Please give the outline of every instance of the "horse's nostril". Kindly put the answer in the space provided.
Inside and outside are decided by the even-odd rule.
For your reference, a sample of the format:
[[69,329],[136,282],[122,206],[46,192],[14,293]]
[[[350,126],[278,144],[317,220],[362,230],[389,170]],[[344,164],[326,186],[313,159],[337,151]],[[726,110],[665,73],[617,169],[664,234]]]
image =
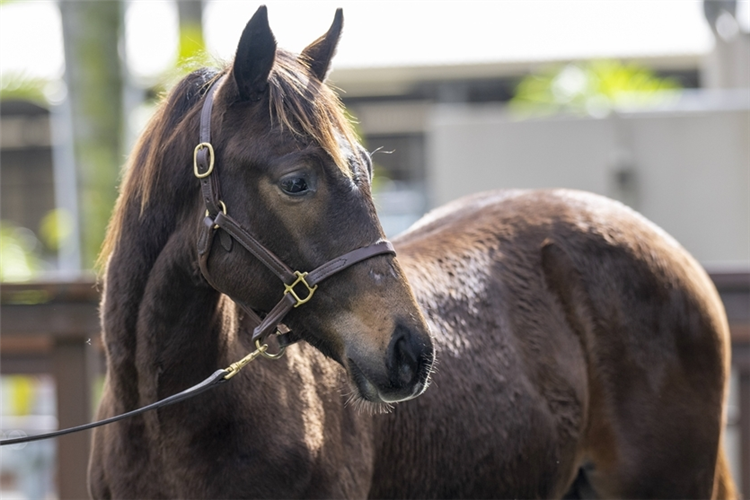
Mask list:
[[394,333],[390,346],[389,369],[391,384],[396,388],[405,388],[416,383],[419,374],[420,364],[419,346],[413,333],[407,328],[399,325]]
[[398,374],[401,385],[407,385],[413,380],[418,363],[413,354],[409,349],[405,339],[401,338],[396,345],[396,358],[399,365]]

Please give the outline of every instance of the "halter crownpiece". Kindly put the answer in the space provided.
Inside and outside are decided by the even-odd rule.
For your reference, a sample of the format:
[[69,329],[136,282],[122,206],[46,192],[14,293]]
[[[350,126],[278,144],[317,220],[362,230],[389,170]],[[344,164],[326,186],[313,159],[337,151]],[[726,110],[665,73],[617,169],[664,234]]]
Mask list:
[[[354,250],[329,261],[310,272],[293,271],[285,263],[269,250],[227,213],[227,207],[220,198],[220,187],[216,170],[214,149],[211,144],[210,121],[215,92],[226,76],[224,75],[212,82],[206,93],[200,116],[200,140],[194,151],[194,173],[201,183],[201,192],[206,208],[206,213],[198,239],[199,264],[202,274],[211,286],[219,290],[211,278],[208,266],[208,261],[217,231],[222,230],[220,238],[222,245],[227,251],[231,251],[232,241],[236,241],[260,261],[280,279],[284,287],[283,297],[271,311],[262,318],[247,304],[232,298],[248,315],[254,326],[252,340],[261,342],[278,326],[289,311],[310,301],[321,281],[357,263],[381,254],[396,254],[391,242],[382,240],[365,247]],[[289,344],[288,329],[280,328],[280,344],[284,346]]]

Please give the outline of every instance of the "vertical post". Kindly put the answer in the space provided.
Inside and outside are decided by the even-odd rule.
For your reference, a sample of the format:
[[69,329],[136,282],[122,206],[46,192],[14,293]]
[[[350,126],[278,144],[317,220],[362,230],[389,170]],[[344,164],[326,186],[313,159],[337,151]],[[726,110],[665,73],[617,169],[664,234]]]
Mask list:
[[56,209],[69,216],[72,227],[71,233],[62,239],[58,251],[58,268],[62,279],[73,279],[78,278],[81,272],[81,246],[79,222],[78,192],[73,142],[70,131],[72,127],[72,113],[69,101],[65,99],[62,104],[50,106],[50,126],[52,138],[53,168],[53,177]]
[[[61,338],[56,340],[53,353],[53,369],[55,374],[59,428],[64,428],[89,422],[91,415],[91,394],[88,364],[87,345],[83,339],[79,338]],[[58,438],[57,456],[57,474],[59,490],[59,498],[63,500],[88,498],[87,474],[90,440],[90,431],[83,431]]]

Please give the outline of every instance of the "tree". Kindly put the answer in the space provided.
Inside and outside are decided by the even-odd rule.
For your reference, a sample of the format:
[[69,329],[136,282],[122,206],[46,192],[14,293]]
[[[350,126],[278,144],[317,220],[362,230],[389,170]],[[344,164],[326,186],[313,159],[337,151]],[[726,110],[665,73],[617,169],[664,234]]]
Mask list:
[[124,157],[122,149],[123,121],[123,91],[122,64],[118,49],[122,29],[123,9],[121,2],[113,0],[99,1],[75,0],[60,0],[59,5],[62,19],[66,67],[65,78],[72,114],[72,131],[76,163],[79,203],[81,210],[81,230],[83,267],[92,267],[100,248],[116,195],[116,184]]

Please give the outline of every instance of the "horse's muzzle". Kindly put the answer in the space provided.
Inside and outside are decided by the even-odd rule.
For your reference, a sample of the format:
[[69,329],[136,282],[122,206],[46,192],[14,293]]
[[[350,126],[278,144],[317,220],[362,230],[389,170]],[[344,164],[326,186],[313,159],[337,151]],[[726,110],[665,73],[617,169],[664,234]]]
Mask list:
[[362,359],[356,360],[349,356],[347,362],[351,376],[363,398],[373,402],[395,403],[411,399],[421,394],[427,387],[434,356],[434,350],[430,337],[425,333],[417,333],[405,326],[399,324],[394,331],[385,353],[385,364],[368,362]]

